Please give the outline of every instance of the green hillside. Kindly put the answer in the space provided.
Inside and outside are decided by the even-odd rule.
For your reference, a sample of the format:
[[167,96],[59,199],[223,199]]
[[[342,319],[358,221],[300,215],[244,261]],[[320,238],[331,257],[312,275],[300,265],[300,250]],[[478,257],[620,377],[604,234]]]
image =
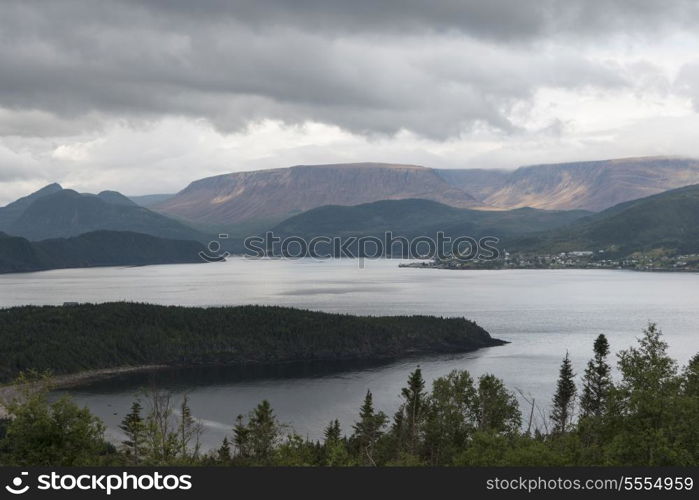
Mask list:
[[455,208],[434,201],[419,199],[387,200],[353,206],[340,206],[332,205],[316,208],[287,219],[273,228],[274,233],[307,237],[320,236],[379,235],[391,230],[395,235],[410,237],[427,235],[432,236],[441,231],[450,236],[466,236],[479,237],[489,235],[499,236],[539,231],[562,226],[590,213],[583,211],[550,211],[525,208],[507,211],[490,211]]
[[23,272],[62,268],[106,266],[125,266],[174,263],[190,263],[203,262],[197,254],[205,249],[200,243],[192,241],[163,239],[144,234],[129,232],[97,231],[70,238],[62,238],[31,242],[24,238],[11,236],[0,232],[0,273]]
[[699,185],[693,185],[644,198],[623,203],[591,216],[583,218],[563,228],[529,237],[514,239],[508,242],[508,248],[521,251],[556,252],[574,250],[604,250],[608,254],[627,255],[637,252],[644,252],[661,249],[673,254],[690,254],[699,252]]

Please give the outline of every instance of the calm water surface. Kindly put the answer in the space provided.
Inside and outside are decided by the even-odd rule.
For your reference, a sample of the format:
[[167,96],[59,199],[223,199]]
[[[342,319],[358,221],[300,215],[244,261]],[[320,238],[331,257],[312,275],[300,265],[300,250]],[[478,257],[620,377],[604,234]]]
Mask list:
[[153,383],[181,394],[189,393],[194,411],[205,423],[204,444],[213,446],[225,436],[237,415],[248,411],[262,399],[269,399],[281,419],[302,434],[317,438],[326,422],[338,417],[348,431],[367,388],[373,392],[378,406],[391,414],[398,405],[398,394],[409,372],[419,363],[428,381],[458,367],[477,375],[488,372],[501,376],[509,386],[535,398],[544,413],[554,387],[560,360],[568,350],[580,374],[590,354],[595,335],[607,333],[614,351],[631,346],[649,320],[657,322],[665,333],[672,355],[683,363],[699,350],[699,275],[678,273],[639,273],[623,271],[553,270],[457,271],[399,268],[396,260],[365,261],[363,269],[357,261],[269,260],[259,261],[242,259],[213,264],[60,270],[28,274],[0,275],[0,306],[31,304],[60,304],[66,301],[97,302],[120,300],[183,305],[277,304],[336,312],[379,315],[424,314],[467,317],[478,322],[494,336],[507,340],[512,344],[460,355],[410,359],[384,365],[341,364],[310,364],[250,369],[224,368],[186,369],[126,376],[71,390],[77,400],[106,420],[112,434],[139,388]]

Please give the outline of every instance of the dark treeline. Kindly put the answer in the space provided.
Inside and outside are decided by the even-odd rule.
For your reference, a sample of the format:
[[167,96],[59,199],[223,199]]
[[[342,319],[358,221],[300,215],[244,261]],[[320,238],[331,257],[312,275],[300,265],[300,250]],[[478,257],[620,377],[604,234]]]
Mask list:
[[383,359],[418,353],[462,352],[502,344],[474,322],[459,318],[441,318],[426,316],[370,317],[326,313],[280,307],[248,306],[204,308],[125,303],[107,303],[66,306],[25,306],[0,310],[0,381],[10,381],[21,372],[34,371],[61,374],[126,366],[260,363],[323,360]]
[[474,379],[467,371],[455,371],[426,387],[419,368],[413,372],[401,392],[401,408],[391,417],[379,411],[368,391],[351,428],[343,430],[337,420],[329,422],[320,441],[307,440],[280,424],[268,402],[262,401],[248,416],[232,416],[231,431],[217,450],[202,454],[198,443],[202,428],[192,414],[186,397],[177,404],[170,394],[150,390],[134,403],[120,426],[126,438],[116,446],[105,442],[102,422],[64,397],[52,403],[42,382],[26,383],[20,395],[5,403],[9,417],[0,427],[0,465],[181,465],[258,466],[340,466],[631,465],[699,465],[699,354],[682,370],[667,354],[667,346],[655,325],[650,325],[637,345],[618,354],[619,379],[612,382],[608,340],[601,334],[594,343],[594,355],[578,383],[568,355],[563,359],[550,414],[542,426],[532,424],[533,407],[520,408],[515,396],[493,374]]
[[22,237],[10,236],[0,231],[0,273],[12,273],[38,271],[53,269],[110,266],[131,266],[185,263],[203,263],[199,253],[205,250],[202,244],[194,241],[167,239],[140,233],[124,231],[94,231],[67,238],[58,238],[39,241],[30,241]]

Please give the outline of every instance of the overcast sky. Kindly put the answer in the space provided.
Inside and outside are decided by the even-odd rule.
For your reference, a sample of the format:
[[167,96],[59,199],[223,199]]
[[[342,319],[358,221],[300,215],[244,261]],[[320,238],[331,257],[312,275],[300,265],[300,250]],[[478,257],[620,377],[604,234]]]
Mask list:
[[138,2],[63,1],[37,2],[3,0],[0,4],[0,205],[53,181],[81,191],[119,190],[127,194],[176,192],[197,178],[228,172],[302,164],[365,161],[400,162],[447,168],[513,168],[524,164],[662,154],[699,156],[699,2],[664,0],[480,0],[257,0]]

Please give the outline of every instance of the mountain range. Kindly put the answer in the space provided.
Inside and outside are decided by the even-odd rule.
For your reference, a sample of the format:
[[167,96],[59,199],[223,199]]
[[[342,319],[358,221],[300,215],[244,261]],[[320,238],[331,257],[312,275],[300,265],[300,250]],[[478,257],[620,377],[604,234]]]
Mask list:
[[[439,170],[413,165],[368,163],[329,165],[304,165],[288,168],[228,174],[195,181],[176,195],[147,195],[130,199],[114,190],[85,195],[53,183],[0,209],[0,232],[6,233],[0,240],[0,269],[40,269],[106,262],[123,265],[158,261],[153,255],[146,254],[144,245],[163,246],[162,239],[177,240],[197,247],[213,238],[207,234],[234,227],[240,231],[223,244],[230,252],[242,251],[242,237],[272,229],[276,234],[307,237],[379,235],[389,231],[396,236],[433,236],[440,231],[449,236],[499,236],[515,251],[553,251],[600,249],[621,254],[660,247],[672,252],[698,252],[699,201],[698,186],[680,187],[699,183],[699,161],[685,158],[653,157],[521,167],[513,171],[473,169]],[[103,245],[121,248],[130,259],[106,258]],[[57,256],[53,261],[45,254],[52,247]],[[168,257],[177,261],[184,255],[176,252]],[[68,256],[69,249],[74,249],[75,259]],[[135,240],[145,235],[156,239]]]
[[441,170],[412,165],[372,163],[321,165],[303,165],[286,168],[226,174],[195,181],[178,193],[150,206],[154,210],[177,219],[219,227],[230,227],[245,224],[248,231],[266,228],[296,214],[325,205],[357,205],[381,200],[426,199],[454,207],[484,210],[504,210],[526,207],[554,210],[581,210],[600,211],[620,203],[699,182],[699,160],[669,157],[646,157],[611,160],[528,166],[512,170],[460,169]]

